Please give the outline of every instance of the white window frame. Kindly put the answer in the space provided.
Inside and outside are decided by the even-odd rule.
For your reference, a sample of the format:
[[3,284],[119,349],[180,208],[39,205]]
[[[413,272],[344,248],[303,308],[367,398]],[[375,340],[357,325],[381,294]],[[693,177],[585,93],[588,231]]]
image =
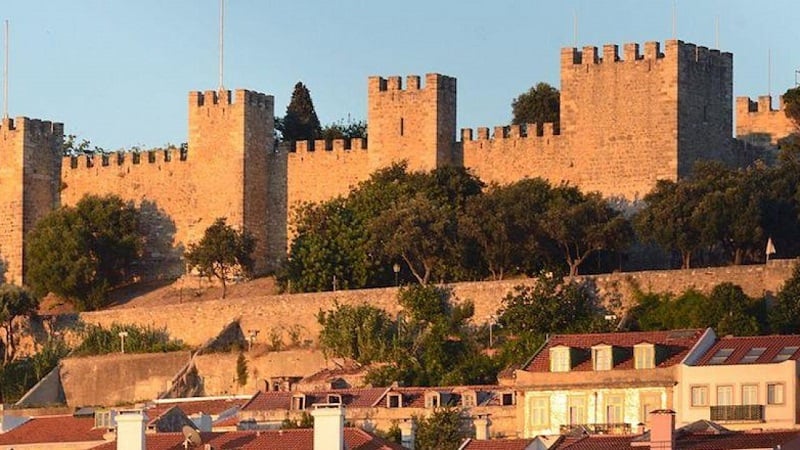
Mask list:
[[785,393],[786,395],[785,383],[779,382],[772,382],[767,384],[767,392],[766,399],[768,405],[781,405],[785,404],[786,400]]
[[530,421],[532,426],[538,428],[545,428],[549,427],[550,421],[550,396],[534,396],[529,400]]
[[612,369],[613,365],[613,350],[611,346],[607,345],[601,345],[592,347],[592,357],[593,369],[596,371],[607,371]]
[[638,344],[634,346],[634,357],[635,369],[650,369],[655,368],[655,346],[652,344]]
[[741,387],[741,405],[759,405],[759,393],[758,384],[743,384]]
[[608,424],[625,423],[625,395],[620,393],[621,394],[607,394],[605,397],[605,413],[606,411],[605,422]]
[[571,369],[571,353],[569,347],[560,346],[558,347],[554,347],[550,349],[550,372],[569,372]]
[[[694,385],[690,387],[690,405],[693,407],[705,407],[709,406],[709,385]],[[696,393],[702,395],[702,398],[697,398]]]
[[[727,385],[717,385],[715,391],[716,395],[715,402],[716,400],[715,406],[730,406],[735,404],[734,393],[733,385],[725,384]],[[723,401],[728,401],[724,404]],[[727,399],[726,396],[730,396]]]

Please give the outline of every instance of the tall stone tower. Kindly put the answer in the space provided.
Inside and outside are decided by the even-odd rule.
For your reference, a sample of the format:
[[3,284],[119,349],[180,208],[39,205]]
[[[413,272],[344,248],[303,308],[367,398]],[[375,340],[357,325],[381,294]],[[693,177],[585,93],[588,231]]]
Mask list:
[[403,89],[401,77],[370,77],[368,88],[368,110],[370,165],[372,170],[387,166],[395,161],[408,160],[409,170],[431,170],[440,166],[453,164],[452,146],[456,136],[456,79],[438,74],[426,74],[425,85],[421,86],[419,76],[407,76],[407,86]]
[[732,131],[732,55],[670,39],[662,50],[658,42],[647,42],[641,55],[638,44],[625,44],[621,59],[617,45],[604,45],[600,54],[597,47],[565,48],[561,54],[561,129],[573,150],[582,152],[581,158],[574,158],[574,171],[580,179],[570,180],[585,190],[598,190],[607,195],[620,195],[630,199],[640,198],[652,189],[658,179],[675,179],[688,175],[698,159],[726,159],[725,150],[731,147]]
[[195,221],[190,225],[186,237],[189,242],[196,242],[201,238],[206,228],[218,217],[226,217],[229,225],[246,229],[253,234],[258,241],[255,259],[260,265],[255,269],[260,272],[266,270],[267,226],[268,154],[274,150],[274,97],[248,90],[238,90],[232,95],[231,91],[219,91],[193,92],[189,94],[189,135],[188,140],[192,182],[196,187],[197,192],[192,199],[197,205]]
[[5,265],[5,281],[20,284],[24,283],[24,237],[43,216],[58,206],[59,202],[61,162],[61,145],[63,138],[63,124],[19,117],[15,119],[5,118],[0,126],[0,205],[0,215],[3,221],[0,231],[0,257]]

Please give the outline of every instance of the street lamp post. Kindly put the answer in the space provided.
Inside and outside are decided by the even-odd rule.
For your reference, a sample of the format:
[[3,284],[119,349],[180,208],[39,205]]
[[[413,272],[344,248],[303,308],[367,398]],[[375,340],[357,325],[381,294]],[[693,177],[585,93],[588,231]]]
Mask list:
[[392,268],[395,276],[395,286],[399,286],[399,273],[401,268],[399,264],[398,263],[394,263]]
[[128,337],[128,332],[126,331],[122,331],[118,333],[119,338],[120,336],[121,344],[121,353],[125,354],[125,338]]

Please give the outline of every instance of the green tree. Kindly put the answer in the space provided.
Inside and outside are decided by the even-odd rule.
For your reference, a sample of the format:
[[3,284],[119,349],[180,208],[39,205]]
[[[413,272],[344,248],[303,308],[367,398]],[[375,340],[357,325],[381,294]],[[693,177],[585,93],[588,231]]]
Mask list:
[[784,110],[787,117],[800,129],[800,87],[795,87],[787,90],[783,95],[784,105]]
[[340,121],[329,124],[323,127],[320,134],[320,138],[327,140],[340,139],[367,138],[367,123],[364,121],[355,121],[355,122],[340,120]]
[[415,437],[415,448],[419,450],[456,450],[469,435],[469,431],[466,422],[462,416],[462,411],[453,407],[442,407],[436,409],[431,415],[426,418],[422,419],[417,418],[418,425]]
[[246,386],[248,379],[248,367],[247,360],[243,352],[240,351],[237,360],[236,364],[237,382],[240,386]]
[[618,251],[623,249],[629,244],[632,237],[632,230],[630,224],[619,211],[614,210],[598,193],[582,194],[576,187],[561,186],[555,189],[550,205],[542,220],[543,232],[559,246],[569,267],[569,276],[576,276],[580,266],[591,253],[603,250]]
[[256,242],[255,238],[246,230],[238,231],[226,224],[226,218],[217,218],[213,224],[206,229],[203,238],[197,243],[190,244],[185,256],[189,270],[197,269],[201,276],[218,279],[223,286],[222,299],[226,297],[227,283],[238,274],[247,276],[251,274],[254,262],[251,256],[255,248]]
[[30,233],[26,241],[27,279],[36,296],[42,296],[51,292],[72,301],[79,310],[96,309],[105,305],[107,292],[112,288],[132,279],[135,274],[133,268],[140,258],[144,237],[140,227],[140,213],[130,202],[126,202],[115,196],[102,197],[90,195],[81,199],[75,207],[63,207],[50,213],[41,220]]
[[35,314],[39,305],[37,298],[23,288],[14,285],[4,284],[0,286],[0,323],[5,333],[5,349],[3,357],[4,364],[14,359],[17,350],[14,323],[17,318],[24,317],[29,317]]
[[366,304],[354,306],[348,305],[341,305],[337,303],[332,311],[320,311],[317,315],[317,319],[322,328],[319,339],[319,343],[326,355],[350,358],[362,364],[367,364],[379,361],[387,361],[390,357],[391,344],[396,335],[396,328],[394,323],[385,311]]
[[560,109],[560,93],[557,89],[546,83],[540,82],[536,86],[532,87],[526,92],[520,95],[512,101],[512,112],[513,116],[512,123],[517,125],[534,124],[541,130],[541,124],[548,122],[554,123],[555,129],[558,129]]
[[321,129],[320,122],[315,111],[309,90],[302,82],[297,82],[294,88],[290,102],[287,107],[286,114],[280,122],[282,136],[284,140],[313,140],[318,138],[321,133]]
[[781,289],[777,294],[768,315],[769,324],[772,332],[783,334],[795,334],[800,332],[800,265],[795,265],[792,275],[784,284]]

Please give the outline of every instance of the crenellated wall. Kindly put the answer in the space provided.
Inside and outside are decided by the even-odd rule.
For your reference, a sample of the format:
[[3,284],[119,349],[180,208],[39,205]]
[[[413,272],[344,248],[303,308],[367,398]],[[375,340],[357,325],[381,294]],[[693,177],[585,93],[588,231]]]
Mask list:
[[736,97],[736,132],[737,138],[754,144],[775,146],[780,139],[798,131],[798,125],[791,122],[785,113],[783,97],[779,96],[779,105],[778,109],[773,108],[773,100],[771,96],[759,96],[756,102],[747,97]]

